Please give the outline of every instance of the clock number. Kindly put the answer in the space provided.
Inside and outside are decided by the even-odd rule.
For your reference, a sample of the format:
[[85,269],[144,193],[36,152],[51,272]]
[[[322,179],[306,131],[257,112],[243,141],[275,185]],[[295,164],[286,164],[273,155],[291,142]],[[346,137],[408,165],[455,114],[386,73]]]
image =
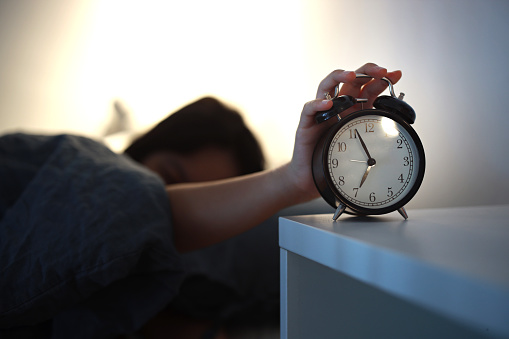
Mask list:
[[404,162],[404,166],[409,166],[410,163],[409,158],[408,156],[407,156],[403,158]]
[[342,186],[345,184],[344,177],[345,176],[339,176],[338,179],[338,183],[341,187]]
[[353,188],[353,190],[355,193],[354,197],[357,197],[358,192],[359,188]]
[[341,152],[345,152],[347,148],[347,146],[345,142],[341,142],[337,144],[338,146],[338,151]]
[[375,192],[371,192],[369,196],[369,200],[372,202],[375,202],[376,201]]
[[366,123],[365,125],[366,129],[366,133],[373,132],[374,132],[374,124],[372,123]]
[[339,163],[338,164],[338,159],[332,159],[331,164],[332,162],[332,168],[337,168]]
[[392,187],[388,187],[388,192],[387,197],[392,197],[394,194],[393,190],[392,192]]
[[350,134],[350,139],[356,139],[357,137],[357,133],[354,131],[356,130],[352,131],[352,129],[349,130]]
[[401,183],[405,182],[404,181],[403,174],[401,174],[398,178],[398,179],[400,182]]
[[403,148],[402,146],[403,142],[402,139],[397,139],[396,141],[398,145],[397,148],[397,149],[401,149]]

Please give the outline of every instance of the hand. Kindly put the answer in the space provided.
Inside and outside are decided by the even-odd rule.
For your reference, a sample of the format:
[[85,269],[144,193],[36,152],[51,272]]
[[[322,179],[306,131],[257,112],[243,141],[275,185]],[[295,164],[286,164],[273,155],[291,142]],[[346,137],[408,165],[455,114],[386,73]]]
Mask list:
[[[346,94],[358,98],[364,98],[368,100],[364,107],[372,107],[372,103],[389,85],[380,78],[386,77],[394,84],[398,82],[402,75],[401,71],[387,72],[387,69],[380,67],[375,64],[369,63],[354,71],[335,70],[322,80],[318,87],[316,99],[305,104],[301,116],[299,125],[297,129],[293,156],[288,168],[288,178],[300,191],[301,202],[310,200],[319,196],[313,181],[311,170],[311,161],[314,148],[319,138],[325,130],[336,122],[332,119],[317,125],[314,119],[316,112],[330,109],[332,105],[331,100],[324,100],[326,92],[333,97],[336,86],[343,83],[338,95]],[[359,109],[357,105],[341,113],[343,117]],[[356,73],[362,73],[373,77],[372,79],[366,78],[356,78]]]
[[[384,77],[388,78],[393,84],[397,83],[400,79],[402,75],[401,71],[397,71],[389,72],[384,68],[372,63],[368,63],[357,69],[354,73],[358,73],[365,74],[373,78],[356,78],[353,75],[350,81],[346,81],[338,93],[338,95],[349,95],[356,98],[363,98],[368,100],[363,107],[366,108],[371,108],[374,101],[388,86],[387,82],[380,80]],[[336,86],[342,81],[338,82],[337,80],[338,73],[344,73],[343,69],[334,71],[321,82],[316,95],[317,99],[325,98],[327,93],[328,94],[333,97],[334,95]],[[341,113],[341,118],[352,112],[360,109],[360,104],[359,104]]]

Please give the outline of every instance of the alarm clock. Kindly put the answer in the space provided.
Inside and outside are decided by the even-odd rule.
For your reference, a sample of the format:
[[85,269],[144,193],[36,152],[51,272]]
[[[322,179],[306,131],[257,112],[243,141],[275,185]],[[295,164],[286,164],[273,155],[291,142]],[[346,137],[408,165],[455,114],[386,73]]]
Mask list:
[[[371,109],[362,109],[342,118],[338,115],[343,111],[367,100],[344,95],[339,96],[339,87],[336,87],[335,97],[331,98],[334,106],[326,111],[318,112],[315,117],[316,123],[321,123],[331,118],[339,119],[321,137],[315,147],[312,160],[312,173],[316,187],[325,201],[336,209],[332,220],[337,220],[342,213],[365,215],[377,215],[397,211],[407,220],[408,215],[404,207],[415,195],[423,180],[425,169],[425,155],[422,143],[417,133],[411,126],[415,120],[415,112],[403,99],[403,92],[399,97],[395,96],[392,82],[387,78],[381,78],[389,84],[390,96],[384,95],[376,98]],[[358,78],[372,78],[364,74],[357,74]]]

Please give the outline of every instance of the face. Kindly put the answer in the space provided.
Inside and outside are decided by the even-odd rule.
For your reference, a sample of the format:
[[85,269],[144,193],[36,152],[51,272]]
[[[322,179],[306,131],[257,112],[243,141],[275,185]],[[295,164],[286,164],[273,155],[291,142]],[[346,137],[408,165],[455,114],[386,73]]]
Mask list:
[[145,158],[141,163],[160,176],[167,185],[171,184],[189,182],[199,182],[223,179],[238,176],[240,172],[233,156],[230,152],[216,147],[210,147],[198,151],[189,155],[182,155],[168,151],[156,151]]

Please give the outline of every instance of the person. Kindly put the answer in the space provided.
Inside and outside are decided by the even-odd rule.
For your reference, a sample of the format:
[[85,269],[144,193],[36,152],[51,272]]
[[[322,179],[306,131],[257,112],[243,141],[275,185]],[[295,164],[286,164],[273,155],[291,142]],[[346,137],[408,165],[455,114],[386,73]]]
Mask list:
[[[122,158],[112,156],[85,140],[72,139],[69,147],[83,144],[88,148],[94,148],[94,152],[84,151],[88,165],[96,166],[85,173],[74,162],[74,149],[63,154],[53,152],[51,160],[57,162],[45,168],[47,173],[59,175],[62,165],[74,175],[80,175],[79,187],[65,176],[54,188],[45,181],[40,184],[43,190],[42,194],[32,190],[28,193],[16,187],[9,190],[22,197],[20,204],[14,198],[5,198],[6,206],[0,212],[0,248],[6,255],[1,260],[6,260],[2,283],[2,297],[7,301],[0,310],[0,328],[24,327],[45,320],[43,331],[61,330],[56,324],[71,324],[69,331],[76,338],[95,329],[99,333],[118,334],[136,327],[163,307],[166,299],[174,296],[181,279],[169,265],[178,261],[178,254],[212,245],[248,231],[281,209],[319,197],[313,181],[310,163],[313,150],[318,138],[333,121],[315,125],[314,113],[332,108],[332,101],[325,99],[325,94],[334,95],[334,89],[342,83],[339,93],[368,99],[367,106],[386,88],[386,82],[378,80],[385,76],[395,83],[401,78],[401,71],[390,71],[369,62],[355,71],[369,75],[372,79],[356,78],[355,73],[341,70],[332,71],[319,85],[316,99],[308,102],[304,105],[297,130],[292,158],[288,163],[277,168],[220,180],[166,185],[163,196],[154,179]],[[144,253],[133,262],[134,267],[122,265],[120,272],[128,284],[119,285],[116,276],[106,281],[101,281],[106,271],[96,272],[98,266],[92,266],[92,283],[79,293],[60,289],[63,294],[50,295],[53,304],[46,303],[34,311],[34,300],[61,287],[62,283],[50,282],[45,292],[33,292],[34,287],[20,289],[12,280],[21,279],[22,275],[16,275],[22,268],[25,275],[34,262],[26,250],[26,244],[39,244],[38,234],[26,234],[38,231],[32,223],[27,231],[14,228],[14,220],[37,218],[31,205],[30,197],[50,198],[55,189],[67,189],[75,193],[70,200],[59,200],[59,209],[52,204],[43,205],[52,213],[44,219],[60,231],[70,235],[71,244],[81,245],[79,235],[89,235],[88,229],[78,231],[54,222],[65,220],[87,219],[87,225],[105,237],[86,240],[85,252],[100,240],[101,245],[100,254],[106,256],[111,252],[109,248],[116,239],[125,239],[121,245],[130,246],[137,243],[141,235],[149,237],[148,242],[142,245],[150,254]],[[94,203],[77,188],[98,189],[94,197],[101,198],[104,193],[101,186],[115,180],[115,185],[107,185],[107,192],[114,195],[112,207]],[[38,157],[48,146],[35,146],[40,139],[27,141],[38,153],[29,166],[22,167],[29,173],[21,181],[30,184],[40,176],[31,172],[32,167],[48,160]],[[88,252],[76,256],[73,252],[56,260],[49,269],[44,270],[41,279],[52,272],[60,262],[70,257],[83,260],[98,256]],[[122,238],[134,222],[144,220],[144,228],[134,227],[135,236]],[[120,226],[104,227],[111,217],[121,212]],[[73,277],[74,287],[83,285],[81,274]],[[58,238],[43,238],[57,245],[62,245]],[[16,235],[16,241],[10,243],[1,239],[12,238],[12,234]],[[11,162],[16,162],[13,153],[6,152]],[[71,209],[73,213],[60,215],[62,209]],[[95,163],[96,157],[105,157],[105,162]],[[119,293],[126,288],[131,292],[136,285],[135,293]],[[13,206],[21,210],[16,216],[12,210]],[[147,268],[148,259],[158,259]],[[109,260],[107,265],[118,264],[118,260]],[[36,268],[47,265],[40,259]],[[52,311],[45,317],[41,316],[44,310]],[[136,312],[137,318],[123,312]],[[13,141],[8,139],[3,144],[13,145]],[[346,116],[356,108],[341,113]],[[168,270],[172,271],[170,275],[160,275]],[[166,232],[161,228],[161,224],[166,224]],[[74,246],[66,246],[67,250],[74,250]],[[129,253],[139,253],[134,247]],[[158,277],[145,276],[152,272]],[[115,234],[103,233],[105,229]],[[47,250],[47,243],[40,250]],[[147,192],[149,186],[154,190]],[[174,251],[167,248],[174,246]]]
[[[244,236],[238,236],[206,248],[182,254],[186,273],[178,293],[165,310],[143,327],[144,338],[154,338],[179,333],[179,337],[189,337],[193,333],[207,333],[234,321],[238,328],[239,320],[252,324],[254,319],[264,324],[273,322],[279,316],[279,277],[277,231],[274,220],[257,226],[255,230]],[[158,174],[167,185],[186,182],[200,182],[224,179],[258,172],[264,169],[265,158],[260,145],[238,111],[211,97],[204,97],[171,114],[152,129],[134,140],[123,153]]]

